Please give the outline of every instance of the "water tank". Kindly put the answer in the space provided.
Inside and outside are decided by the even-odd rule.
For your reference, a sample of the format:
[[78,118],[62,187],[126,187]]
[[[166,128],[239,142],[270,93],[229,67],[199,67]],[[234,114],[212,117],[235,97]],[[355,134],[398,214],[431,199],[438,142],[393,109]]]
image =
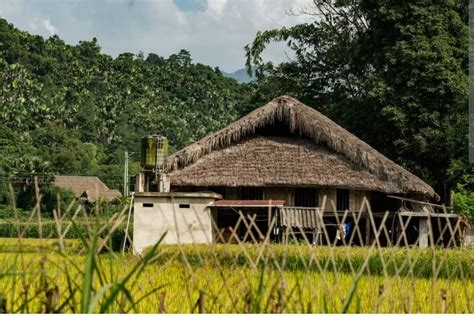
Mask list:
[[150,170],[155,169],[163,169],[165,166],[168,153],[168,141],[166,137],[157,135],[149,135],[142,138],[141,147],[141,166],[146,169]]
[[143,137],[141,141],[141,166],[146,169],[151,169],[155,168],[156,164],[157,154],[157,146],[158,136],[156,135],[150,135]]
[[162,169],[165,167],[168,153],[168,140],[166,137],[162,136],[158,136],[157,139],[157,151],[156,166],[158,169]]

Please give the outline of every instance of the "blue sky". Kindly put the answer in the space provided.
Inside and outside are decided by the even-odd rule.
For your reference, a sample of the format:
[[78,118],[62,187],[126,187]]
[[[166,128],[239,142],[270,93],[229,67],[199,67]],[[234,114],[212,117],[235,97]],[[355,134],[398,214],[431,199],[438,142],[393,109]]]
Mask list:
[[[190,51],[195,61],[214,66],[219,66],[222,70],[230,72],[243,67],[245,59],[243,47],[253,40],[257,31],[293,25],[310,21],[308,16],[286,14],[291,10],[296,11],[309,7],[311,0],[74,0],[1,0],[0,15],[20,29],[47,37],[53,34],[57,34],[68,43],[75,44],[80,40],[89,40],[96,37],[105,53],[115,56],[122,52],[145,53],[153,52],[166,57],[184,48]],[[272,45],[264,54],[265,59],[277,62],[284,60],[289,52],[285,45]]]

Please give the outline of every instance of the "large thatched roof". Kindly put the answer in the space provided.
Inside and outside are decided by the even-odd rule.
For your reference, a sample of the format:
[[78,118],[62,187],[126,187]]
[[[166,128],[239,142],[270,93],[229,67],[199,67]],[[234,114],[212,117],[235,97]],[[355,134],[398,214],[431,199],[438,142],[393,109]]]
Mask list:
[[[416,193],[431,197],[437,196],[433,189],[419,178],[395,163],[349,132],[319,112],[288,96],[282,96],[257,109],[223,129],[204,138],[170,156],[168,167],[172,185],[219,186],[333,186],[363,189],[394,193]],[[272,137],[272,135],[260,135],[260,130],[283,123],[288,129],[292,137]]]

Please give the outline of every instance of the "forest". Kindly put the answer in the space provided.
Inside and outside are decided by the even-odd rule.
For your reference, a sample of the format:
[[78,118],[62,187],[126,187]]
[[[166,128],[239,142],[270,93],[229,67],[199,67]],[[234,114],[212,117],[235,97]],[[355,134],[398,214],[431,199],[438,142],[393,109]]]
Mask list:
[[[474,170],[468,160],[468,101],[469,95],[468,64],[468,2],[464,0],[418,1],[341,0],[317,2],[305,13],[316,17],[313,22],[288,28],[261,31],[241,52],[247,57],[246,68],[256,79],[249,83],[240,83],[225,76],[219,69],[194,62],[190,53],[184,49],[169,56],[123,53],[114,58],[102,52],[98,40],[84,40],[75,45],[67,44],[56,35],[46,38],[20,30],[0,17],[0,204],[12,204],[7,183],[12,183],[18,197],[18,207],[29,208],[32,202],[26,196],[32,189],[34,174],[46,185],[54,174],[99,176],[110,187],[122,190],[124,151],[139,152],[139,138],[150,133],[158,133],[169,137],[171,151],[175,151],[226,125],[279,95],[290,95],[317,109],[388,157],[406,168],[433,186],[441,197],[441,202],[457,201],[459,211],[468,216],[474,215]],[[291,61],[275,64],[262,60],[262,52],[271,42],[285,42],[295,55]],[[138,171],[139,154],[132,156],[130,174]]]

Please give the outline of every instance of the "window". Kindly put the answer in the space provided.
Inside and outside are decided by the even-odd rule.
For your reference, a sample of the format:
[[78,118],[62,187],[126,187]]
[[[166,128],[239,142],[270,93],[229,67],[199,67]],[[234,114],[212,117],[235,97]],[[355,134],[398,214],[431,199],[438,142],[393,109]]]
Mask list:
[[260,187],[242,187],[240,191],[240,199],[245,200],[262,200],[263,198],[263,189]]
[[179,204],[179,208],[190,208],[190,204]]
[[319,205],[318,196],[319,198],[318,190],[314,188],[296,188],[294,192],[294,206],[303,207],[316,207]]
[[349,190],[347,189],[337,189],[337,210],[343,211],[344,210],[348,210],[349,208]]
[[143,203],[143,207],[146,208],[152,208],[153,207],[153,203]]

